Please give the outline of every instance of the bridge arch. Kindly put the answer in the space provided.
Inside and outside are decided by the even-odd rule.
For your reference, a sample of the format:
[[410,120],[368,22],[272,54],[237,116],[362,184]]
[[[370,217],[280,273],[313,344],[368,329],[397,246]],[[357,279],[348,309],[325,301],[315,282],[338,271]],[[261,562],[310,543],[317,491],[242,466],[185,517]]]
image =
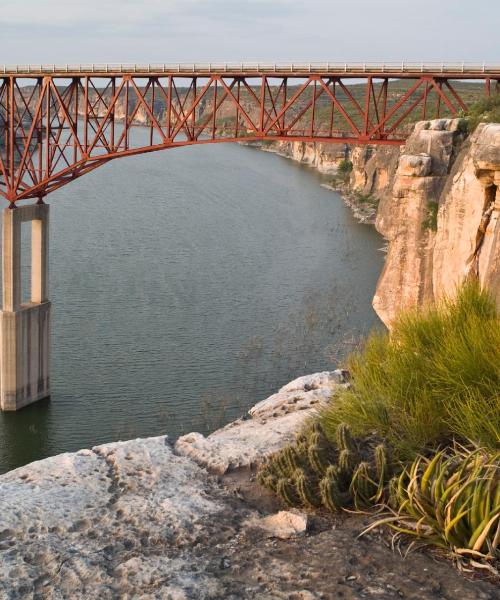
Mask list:
[[[40,201],[51,192],[112,160],[124,156],[195,144],[277,140],[358,144],[403,144],[409,132],[409,121],[460,114],[472,97],[490,94],[499,87],[500,66],[487,65],[403,63],[380,64],[362,63],[255,64],[251,63],[172,65],[22,65],[0,68],[0,194],[14,206],[19,200],[34,199]],[[130,133],[138,124],[149,129],[149,144],[134,145]]]

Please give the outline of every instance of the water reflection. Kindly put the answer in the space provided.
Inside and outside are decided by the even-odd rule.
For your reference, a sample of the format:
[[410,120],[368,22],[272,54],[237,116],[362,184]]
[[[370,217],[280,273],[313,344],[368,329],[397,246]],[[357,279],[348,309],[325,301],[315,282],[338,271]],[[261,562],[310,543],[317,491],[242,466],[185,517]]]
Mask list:
[[50,424],[50,416],[51,406],[50,399],[45,399],[16,413],[6,412],[0,414],[0,427],[2,434],[0,445],[0,451],[2,458],[2,470],[9,470],[15,468],[21,464],[25,464],[36,460],[49,454]]

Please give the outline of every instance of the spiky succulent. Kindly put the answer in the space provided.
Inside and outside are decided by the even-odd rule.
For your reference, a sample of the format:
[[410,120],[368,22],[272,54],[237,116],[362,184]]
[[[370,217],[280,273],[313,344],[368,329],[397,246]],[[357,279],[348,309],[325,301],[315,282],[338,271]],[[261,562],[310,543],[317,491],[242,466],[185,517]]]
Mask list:
[[449,549],[458,557],[489,562],[500,558],[500,451],[489,451],[483,448],[465,447],[455,443],[453,447],[441,450],[429,457],[420,456],[397,477],[392,479],[390,485],[390,497],[386,513],[368,529],[387,523],[397,534],[413,536],[426,543]]
[[316,508],[321,504],[320,499],[317,493],[317,487],[316,482],[307,477],[307,476],[303,469],[298,469],[295,474],[295,485],[298,496],[304,506]]
[[343,423],[337,427],[337,445],[328,441],[320,425],[316,423],[308,426],[296,438],[295,442],[271,456],[259,471],[258,476],[259,483],[276,493],[289,505],[302,505],[308,507],[317,507],[322,504],[330,510],[337,510],[352,503],[359,508],[364,508],[383,499],[391,472],[389,455],[386,447],[382,443],[373,448],[373,441],[367,440],[360,451],[347,426]]

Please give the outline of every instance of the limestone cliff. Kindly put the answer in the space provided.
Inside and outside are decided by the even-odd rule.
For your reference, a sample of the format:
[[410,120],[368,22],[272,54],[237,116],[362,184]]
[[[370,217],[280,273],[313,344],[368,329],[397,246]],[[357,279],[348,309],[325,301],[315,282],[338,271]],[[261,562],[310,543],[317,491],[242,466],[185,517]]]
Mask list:
[[442,119],[417,123],[405,146],[363,146],[350,148],[342,144],[311,144],[299,142],[279,142],[261,145],[263,149],[274,152],[315,168],[322,173],[334,176],[340,163],[345,157],[351,160],[353,167],[348,181],[333,179],[332,186],[340,191],[359,219],[364,222],[374,222],[377,229],[388,241],[387,259],[372,303],[383,323],[389,325],[401,308],[420,306],[446,295],[452,295],[458,283],[471,273],[478,276],[483,286],[488,287],[500,304],[500,194],[497,190],[500,183],[500,124],[483,124],[468,138],[460,120]]
[[353,167],[348,185],[351,190],[367,196],[372,196],[378,201],[382,196],[386,194],[387,189],[391,187],[394,177],[400,152],[400,146],[357,146],[352,148],[350,157]]
[[331,144],[317,143],[299,142],[277,141],[277,142],[258,144],[262,149],[273,152],[295,161],[312,167],[324,174],[335,174],[341,161],[349,157],[349,147],[345,144]]
[[446,295],[452,295],[458,283],[471,273],[479,277],[481,283],[492,291],[500,306],[500,195],[497,191],[500,180],[500,124],[481,124],[470,138],[464,139],[460,120],[436,120],[417,124],[401,153],[392,183],[381,197],[376,223],[377,228],[389,242],[386,261],[373,301],[374,308],[382,320],[389,325],[401,308],[422,305]]

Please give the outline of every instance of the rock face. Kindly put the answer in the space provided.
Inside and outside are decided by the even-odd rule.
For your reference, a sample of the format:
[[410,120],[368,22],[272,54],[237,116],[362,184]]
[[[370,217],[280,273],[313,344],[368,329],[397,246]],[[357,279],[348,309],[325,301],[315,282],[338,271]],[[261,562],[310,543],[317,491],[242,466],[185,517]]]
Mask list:
[[340,191],[358,219],[365,223],[375,223],[376,229],[388,240],[388,253],[373,301],[374,309],[388,327],[401,309],[426,304],[447,295],[452,295],[456,287],[468,274],[473,273],[495,296],[500,306],[500,163],[500,124],[483,124],[466,140],[460,119],[440,119],[417,123],[412,134],[404,147],[382,146],[362,146],[349,148],[340,144],[310,144],[298,142],[278,142],[262,147],[312,167],[323,173],[334,174],[343,158],[349,158],[354,166],[347,184],[334,184],[333,189]]
[[354,146],[351,152],[351,159],[353,166],[349,183],[350,190],[365,195],[374,197],[378,200],[387,193],[387,189],[391,188],[394,177],[401,149],[397,146]]
[[483,286],[487,286],[495,295],[500,307],[500,195],[497,191],[500,183],[500,124],[481,124],[471,137],[464,141],[460,120],[444,119],[418,123],[402,151],[392,183],[386,194],[382,195],[375,225],[389,242],[387,257],[372,303],[380,318],[389,326],[400,309],[424,304],[453,293],[457,285],[470,273],[477,275]]
[[[166,590],[173,596],[185,587],[207,585],[216,598],[216,586],[202,575],[191,572],[191,557],[185,555],[185,548],[192,545],[206,523],[224,510],[224,505],[215,485],[194,462],[175,456],[165,437],[111,444],[43,460],[3,475],[0,479],[0,542],[2,558],[0,570],[0,598],[113,598],[135,589],[144,589],[168,575],[169,584]],[[59,593],[52,594],[54,584]]]
[[239,467],[251,467],[290,440],[314,408],[329,398],[336,387],[343,385],[344,375],[340,370],[301,377],[252,409],[253,418],[237,421],[206,438],[194,432],[178,440],[175,451],[165,437],[114,443],[42,460],[10,472],[0,477],[0,598],[100,598],[133,597],[137,590],[161,590],[158,595],[146,594],[140,598],[222,598],[223,590],[217,579],[205,572],[208,559],[196,552],[196,544],[209,544],[235,520],[260,529],[277,537],[285,537],[305,531],[305,517],[287,513],[263,521],[256,512],[245,509],[240,512],[232,510],[229,494],[198,463],[220,474]]

